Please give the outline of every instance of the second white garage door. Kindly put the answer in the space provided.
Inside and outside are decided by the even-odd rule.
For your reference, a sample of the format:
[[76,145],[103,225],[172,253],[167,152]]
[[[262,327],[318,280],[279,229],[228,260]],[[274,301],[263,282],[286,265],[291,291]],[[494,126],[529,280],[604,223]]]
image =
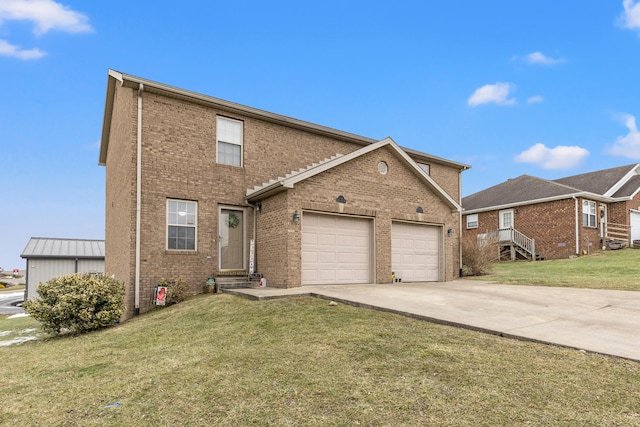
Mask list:
[[440,281],[440,242],[441,228],[436,226],[421,225],[408,223],[394,222],[392,226],[392,269],[405,282]]
[[304,213],[302,220],[302,285],[331,284],[348,284],[371,283],[371,220],[344,216]]

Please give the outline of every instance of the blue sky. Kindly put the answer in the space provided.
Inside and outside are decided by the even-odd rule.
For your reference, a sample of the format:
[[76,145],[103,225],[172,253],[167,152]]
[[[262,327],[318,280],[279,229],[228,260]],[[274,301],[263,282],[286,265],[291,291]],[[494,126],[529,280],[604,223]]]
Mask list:
[[635,119],[640,117],[640,3],[634,0],[584,1],[571,0],[403,1],[187,1],[108,1],[0,0],[0,265],[6,269],[25,268],[20,255],[30,237],[104,238],[104,204],[105,170],[97,164],[108,68],[372,138],[392,137],[398,144],[473,166],[462,175],[464,196],[525,173],[548,179],[640,162],[640,136]]

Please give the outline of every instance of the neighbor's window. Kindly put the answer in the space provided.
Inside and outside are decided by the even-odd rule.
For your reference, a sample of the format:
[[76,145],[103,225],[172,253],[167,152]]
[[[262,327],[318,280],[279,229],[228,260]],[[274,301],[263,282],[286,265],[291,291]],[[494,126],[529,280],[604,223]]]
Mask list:
[[216,129],[217,137],[217,163],[235,166],[242,166],[243,132],[243,122],[241,121],[218,116]]
[[593,228],[597,227],[596,216],[596,203],[593,201],[583,200],[582,208],[583,226],[589,227],[593,227]]
[[197,202],[180,200],[173,200],[169,199],[167,202],[167,248],[171,250],[196,250],[197,207]]
[[428,175],[430,174],[430,166],[428,164],[418,163],[417,163],[420,168]]
[[478,216],[477,214],[473,214],[471,215],[467,215],[466,218],[466,228],[469,229],[478,228]]

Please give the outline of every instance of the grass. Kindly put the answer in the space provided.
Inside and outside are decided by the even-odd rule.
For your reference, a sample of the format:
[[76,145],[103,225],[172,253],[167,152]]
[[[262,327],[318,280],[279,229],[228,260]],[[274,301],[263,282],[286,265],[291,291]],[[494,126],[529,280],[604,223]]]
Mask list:
[[[25,291],[26,285],[24,284],[19,284],[21,285],[7,286],[3,288],[0,288],[0,293],[7,292]],[[1,281],[0,279],[0,283],[4,283]]]
[[[345,305],[329,306],[326,300],[299,298],[257,302],[222,294],[196,296],[180,304],[148,313],[118,326],[79,336],[68,336],[0,348],[0,391],[4,397],[0,417],[0,425],[150,425],[286,426],[303,425],[381,425],[486,426],[517,425],[613,425],[640,426],[640,363],[540,344],[523,342]],[[0,329],[12,321],[29,322],[33,319],[1,319]]]
[[537,262],[501,262],[493,264],[493,274],[486,276],[475,277],[475,279],[486,280],[498,283],[506,284],[568,287],[601,289],[640,291],[640,250],[630,249],[598,252],[592,255],[570,259],[552,260]]

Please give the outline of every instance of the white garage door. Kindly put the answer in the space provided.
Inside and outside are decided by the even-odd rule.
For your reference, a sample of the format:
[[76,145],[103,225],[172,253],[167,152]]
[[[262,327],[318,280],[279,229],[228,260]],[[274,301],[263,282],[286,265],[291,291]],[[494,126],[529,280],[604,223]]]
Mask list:
[[303,213],[302,222],[302,285],[331,284],[346,284],[371,283],[371,221],[367,219],[333,215]]
[[630,229],[631,236],[631,240],[640,240],[640,211],[636,210],[630,210],[630,219],[631,231]]
[[392,226],[392,271],[405,282],[440,281],[440,243],[441,227],[394,222]]

